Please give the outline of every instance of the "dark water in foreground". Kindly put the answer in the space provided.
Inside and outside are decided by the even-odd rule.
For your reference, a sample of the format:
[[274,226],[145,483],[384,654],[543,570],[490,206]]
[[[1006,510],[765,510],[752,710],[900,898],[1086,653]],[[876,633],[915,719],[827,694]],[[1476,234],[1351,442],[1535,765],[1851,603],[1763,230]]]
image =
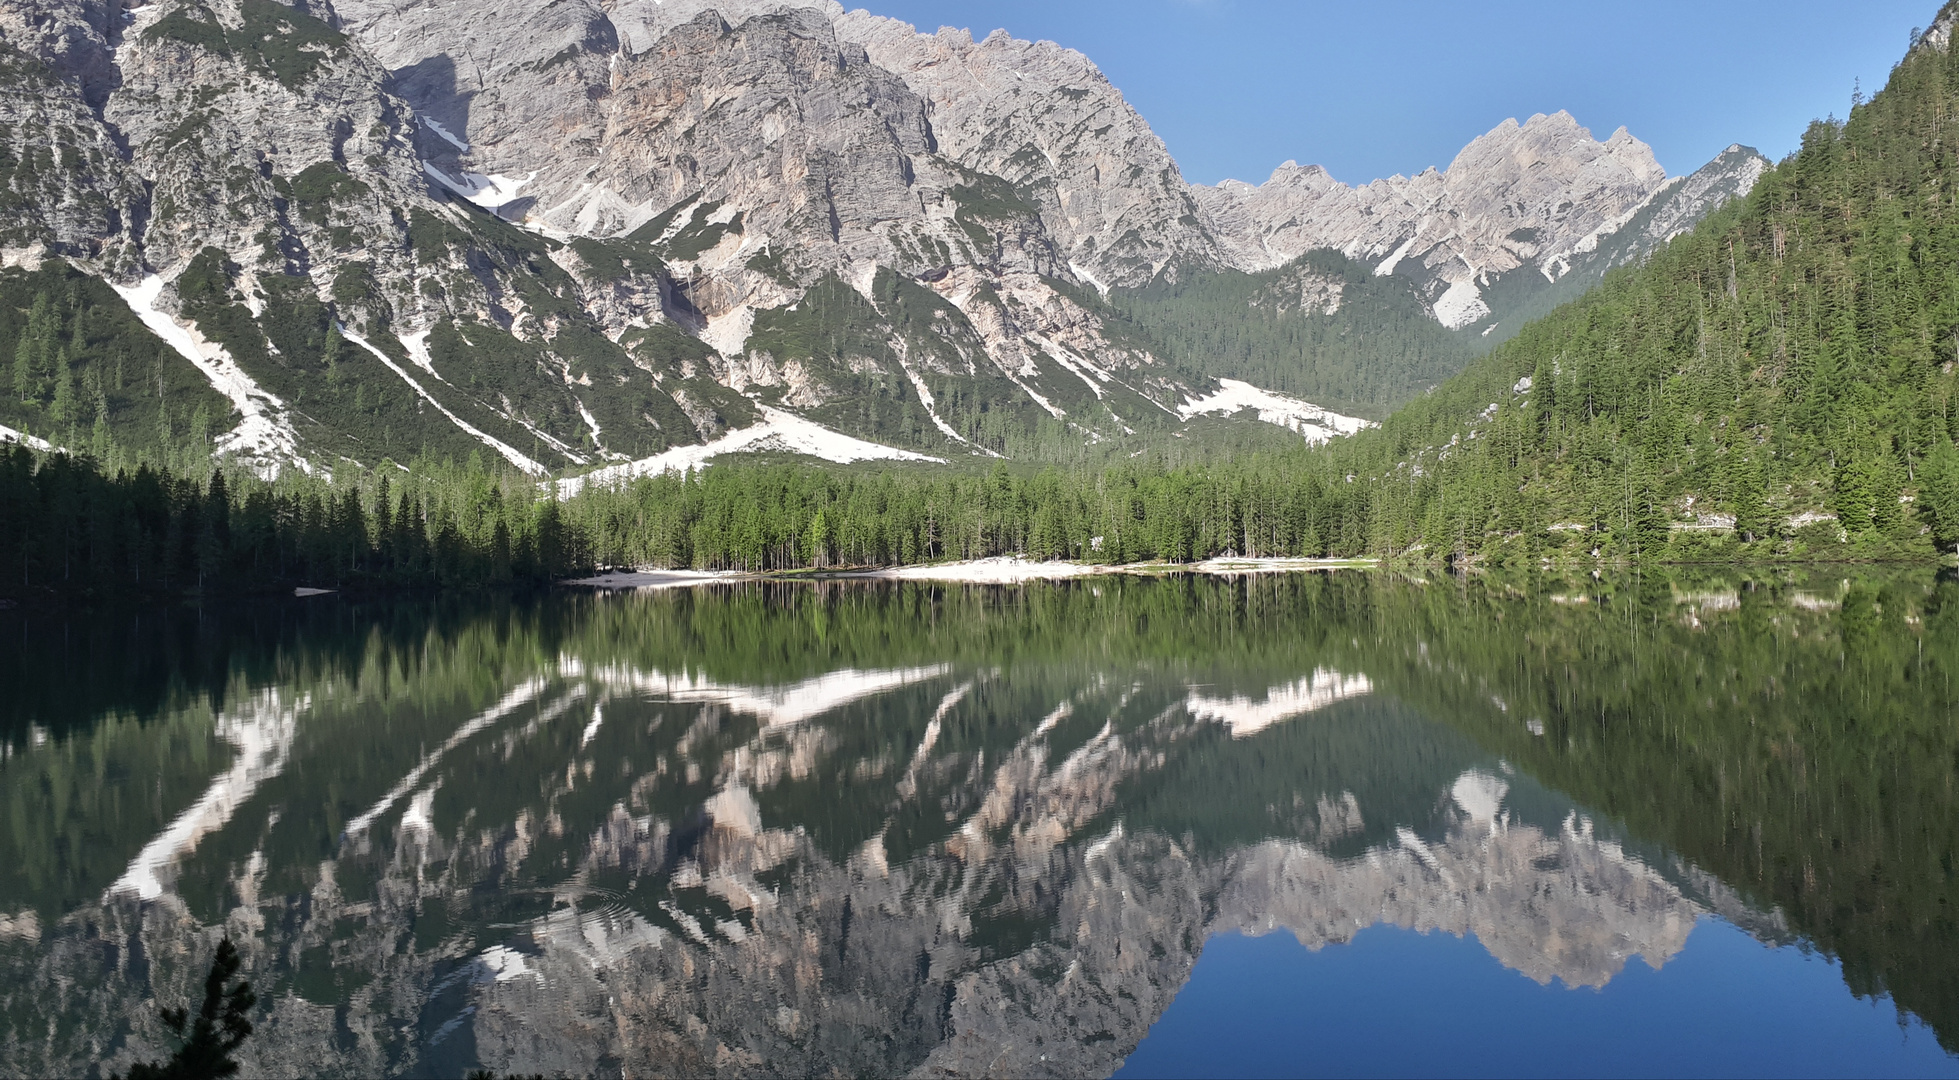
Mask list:
[[166,1049],[155,1007],[183,1003],[225,932],[239,943],[262,1004],[245,1074],[458,1076],[477,1067],[555,1075],[1959,1075],[1959,664],[1959,581],[1905,572],[1428,583],[1364,573],[1215,580],[1119,580],[1012,588],[803,584],[419,605],[335,601],[82,617],[0,612],[0,1074],[101,1075]]

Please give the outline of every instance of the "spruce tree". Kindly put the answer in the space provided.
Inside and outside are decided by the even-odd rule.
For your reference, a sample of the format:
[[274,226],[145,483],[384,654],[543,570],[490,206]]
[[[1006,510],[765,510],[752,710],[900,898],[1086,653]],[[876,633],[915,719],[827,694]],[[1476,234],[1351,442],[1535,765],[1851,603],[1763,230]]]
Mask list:
[[1948,440],[1940,439],[1921,470],[1919,500],[1929,517],[1935,540],[1943,548],[1953,548],[1959,544],[1959,450]]
[[197,541],[197,559],[201,589],[206,582],[215,580],[226,568],[231,541],[230,526],[230,497],[223,470],[215,470],[212,475],[203,506]]
[[162,1021],[184,1042],[165,1062],[140,1062],[131,1067],[127,1080],[217,1080],[237,1074],[241,1066],[231,1056],[254,1031],[249,1015],[258,1000],[248,981],[231,982],[243,965],[235,947],[228,936],[221,941],[205,984],[205,994],[200,1008],[194,1017],[184,1008],[161,1010]]
[[70,425],[75,421],[77,412],[75,385],[68,352],[64,346],[57,350],[54,366],[54,393],[48,412],[49,420],[55,425]]
[[1736,466],[1733,481],[1732,503],[1735,516],[1735,529],[1745,540],[1752,543],[1771,535],[1770,511],[1766,502],[1762,470],[1758,461],[1752,455]]
[[12,368],[12,386],[15,397],[22,405],[33,405],[38,403],[39,387],[34,366],[34,346],[29,336],[23,334],[16,343]]

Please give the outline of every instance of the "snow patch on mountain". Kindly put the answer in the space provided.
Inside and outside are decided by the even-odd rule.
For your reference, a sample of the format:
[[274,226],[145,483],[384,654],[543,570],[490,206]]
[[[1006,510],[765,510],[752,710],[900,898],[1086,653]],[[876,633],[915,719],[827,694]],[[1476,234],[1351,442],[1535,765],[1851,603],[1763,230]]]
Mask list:
[[155,305],[165,285],[160,276],[152,275],[132,287],[110,285],[146,326],[194,366],[230,401],[242,418],[238,426],[217,440],[216,451],[261,459],[272,470],[289,461],[310,472],[311,468],[299,455],[297,436],[287,416],[284,402],[258,385],[236,362],[223,347],[207,341],[194,328],[186,327]]
[[1416,237],[1411,236],[1397,247],[1391,255],[1376,268],[1375,272],[1377,276],[1388,276],[1392,275],[1401,262],[1408,254],[1416,242]]
[[1108,286],[1085,267],[1076,261],[1070,260],[1068,264],[1069,268],[1077,277],[1091,285],[1106,300],[1110,291]]
[[680,473],[705,467],[715,458],[732,453],[786,453],[801,454],[840,464],[871,460],[892,460],[946,463],[945,459],[865,441],[835,431],[793,413],[761,406],[762,423],[736,430],[704,445],[678,447],[648,458],[600,469],[592,473],[556,482],[560,497],[574,496],[590,483],[604,484],[667,473]]
[[929,418],[936,428],[950,439],[988,456],[998,458],[1002,456],[995,451],[971,442],[945,421],[936,408],[936,399],[928,385],[909,360],[909,350],[902,339],[894,337],[890,343],[908,380],[913,386]]
[[433,377],[446,381],[435,368],[427,342],[431,331],[425,330],[417,333],[399,335],[398,338],[414,363]]
[[1027,340],[1047,354],[1053,360],[1085,384],[1098,400],[1105,399],[1107,392],[1102,384],[1111,381],[1111,376],[1099,367],[1046,336],[1029,333]]
[[5,426],[0,424],[0,443],[20,443],[32,449],[45,452],[55,449],[54,445],[45,440]]
[[518,198],[519,190],[538,176],[536,169],[522,179],[464,171],[462,181],[454,180],[437,167],[424,163],[424,171],[430,178],[473,203],[494,213],[499,213],[504,206]]
[[460,153],[467,154],[471,153],[471,145],[456,136],[440,123],[431,118],[425,116],[420,118],[423,125],[432,132],[455,147]]
[[1238,380],[1220,379],[1220,390],[1204,397],[1188,401],[1179,407],[1178,414],[1186,420],[1201,414],[1232,415],[1246,409],[1254,409],[1261,421],[1291,430],[1305,438],[1309,444],[1317,445],[1376,425],[1363,419],[1343,415],[1305,401],[1268,391]]
[[492,436],[469,424],[441,403],[392,359],[368,341],[342,327],[341,332],[344,339],[368,351],[411,387],[421,397],[462,430],[498,453],[522,471],[535,476],[542,476],[550,471],[546,467]]

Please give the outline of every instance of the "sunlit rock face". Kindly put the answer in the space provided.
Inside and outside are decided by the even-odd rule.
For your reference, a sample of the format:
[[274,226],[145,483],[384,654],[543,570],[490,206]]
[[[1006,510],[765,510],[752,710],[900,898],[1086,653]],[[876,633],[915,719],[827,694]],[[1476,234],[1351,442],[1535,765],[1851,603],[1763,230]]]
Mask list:
[[1196,219],[1196,208],[1180,170],[1163,143],[1087,56],[1049,41],[1027,42],[997,30],[977,42],[969,31],[947,28],[931,33],[859,10],[839,19],[839,34],[863,44],[873,62],[898,74],[931,104],[931,121],[941,151],[964,167],[1003,178],[1033,196],[1072,273],[1098,288],[1142,284],[1170,265],[1217,262],[1217,244]]
[[[962,196],[946,192],[994,177],[1034,199],[1035,234],[1005,245],[1000,256],[1088,284],[1139,284],[1171,261],[1212,257],[1213,245],[1192,217],[1194,206],[1168,150],[1087,57],[1071,50],[996,34],[977,43],[963,30],[923,35],[907,24],[828,3],[731,0],[481,7],[350,1],[336,6],[352,32],[395,72],[397,88],[456,139],[447,149],[480,173],[525,179],[519,213],[584,236],[626,233],[697,190],[725,199],[810,269],[871,260],[910,271],[974,263],[970,237],[950,220]],[[892,228],[914,235],[894,245]]]
[[[382,90],[387,72],[328,28],[320,27],[320,41],[299,48],[297,60],[275,67],[234,50],[195,44],[163,31],[196,26],[182,35],[243,33],[251,12],[234,0],[206,5],[164,1],[117,20],[114,59],[119,83],[102,107],[101,120],[129,146],[130,166],[152,185],[142,241],[144,260],[159,271],[175,272],[206,246],[237,254],[246,269],[318,274],[317,284],[329,288],[343,261],[370,263],[376,276],[399,281],[413,275],[415,262],[405,241],[407,209],[428,205],[421,166],[413,150],[413,118],[403,102]],[[333,211],[304,214],[289,185],[310,170],[343,176]]]
[[1730,199],[1747,192],[1769,164],[1758,152],[1737,146],[1689,177],[1669,180],[1648,146],[1622,128],[1601,142],[1563,111],[1505,123],[1469,143],[1447,167],[1349,187],[1319,167],[1287,162],[1259,186],[1237,181],[1192,187],[1230,264],[1249,271],[1276,268],[1315,248],[1332,248],[1373,268],[1377,274],[1399,274],[1414,281],[1444,327],[1461,329],[1513,314],[1493,311],[1491,288],[1507,275],[1525,271],[1536,276],[1532,290],[1559,282],[1576,267],[1598,267],[1584,279],[1590,285],[1609,268],[1643,256]]
[[1281,265],[1315,247],[1333,247],[1372,265],[1411,260],[1455,281],[1505,272],[1538,258],[1568,251],[1604,226],[1614,225],[1658,191],[1667,179],[1647,146],[1622,129],[1599,143],[1568,114],[1562,112],[1519,123],[1512,119],[1468,144],[1446,170],[1428,170],[1412,178],[1398,176],[1354,188],[1336,181],[1321,168],[1287,163],[1261,187],[1235,182],[1196,189],[1203,204],[1231,241],[1232,258],[1248,268],[1265,269]]
[[1163,144],[1092,63],[1077,52],[997,34],[977,43],[960,30],[920,35],[909,25],[824,3],[633,3],[475,8],[348,1],[337,7],[353,37],[393,71],[390,89],[413,103],[425,126],[418,145],[436,182],[546,235],[680,243],[664,257],[663,282],[624,291],[601,287],[572,247],[560,258],[587,286],[610,333],[671,321],[714,349],[714,380],[737,392],[781,391],[784,406],[815,409],[845,396],[807,365],[749,340],[758,314],[797,311],[809,287],[834,276],[878,304],[880,272],[923,284],[951,306],[922,337],[888,309],[891,358],[852,357],[852,374],[882,373],[910,383],[955,453],[979,452],[933,406],[931,385],[1007,394],[1014,409],[1068,420],[1099,438],[1132,430],[1205,386],[1190,385],[1068,293],[1144,283],[1166,267],[1217,263],[1182,177]]

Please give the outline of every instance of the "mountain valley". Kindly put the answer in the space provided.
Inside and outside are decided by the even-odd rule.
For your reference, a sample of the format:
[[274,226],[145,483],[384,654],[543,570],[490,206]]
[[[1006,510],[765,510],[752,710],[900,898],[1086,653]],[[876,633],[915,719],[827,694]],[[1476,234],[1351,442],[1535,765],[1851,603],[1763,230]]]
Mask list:
[[[1471,143],[1449,168],[1348,189],[1315,170],[1286,166],[1264,185],[1189,185],[1149,126],[1085,56],[1052,44],[946,29],[933,34],[832,3],[735,0],[499,7],[245,0],[30,4],[9,0],[0,14],[12,114],[2,118],[0,331],[18,343],[0,424],[39,442],[126,456],[194,444],[268,472],[484,457],[540,478],[647,459],[721,441],[806,453],[769,436],[771,416],[789,415],[900,458],[1061,460],[1218,439],[1278,447],[1352,431],[1448,377],[1521,321],[1651,250],[1751,184],[1765,162],[1739,147],[1689,178],[1668,180],[1644,145],[1621,130],[1601,144],[1566,114],[1507,123]],[[1221,378],[1264,393],[1259,436],[1220,410]]]

